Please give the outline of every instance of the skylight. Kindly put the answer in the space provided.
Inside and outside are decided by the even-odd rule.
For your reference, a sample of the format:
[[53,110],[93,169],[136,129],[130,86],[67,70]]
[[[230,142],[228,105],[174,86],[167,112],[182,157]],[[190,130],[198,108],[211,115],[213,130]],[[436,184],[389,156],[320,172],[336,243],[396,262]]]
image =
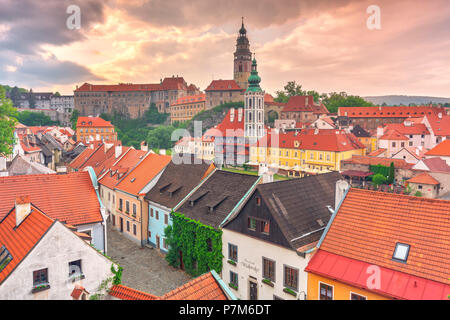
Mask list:
[[406,262],[408,257],[410,246],[411,245],[401,243],[397,243],[396,246],[395,251],[394,249],[393,259],[396,260],[403,262]]
[[0,247],[0,272],[5,268],[12,259],[12,257],[8,250],[7,250],[5,246],[1,246],[3,247]]

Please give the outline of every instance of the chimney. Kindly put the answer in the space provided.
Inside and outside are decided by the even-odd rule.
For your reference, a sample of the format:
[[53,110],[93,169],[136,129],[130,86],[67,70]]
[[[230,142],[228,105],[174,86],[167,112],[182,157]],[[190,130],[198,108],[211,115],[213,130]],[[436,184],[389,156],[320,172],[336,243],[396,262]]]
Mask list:
[[166,149],[160,149],[159,152],[160,155],[166,155]]
[[140,149],[145,152],[148,152],[148,146],[146,142],[147,141],[142,141],[140,145]]
[[18,196],[15,201],[16,221],[16,227],[28,216],[31,211],[30,199],[29,196]]
[[115,148],[115,158],[118,158],[122,153],[122,145],[117,145]]
[[438,118],[441,119],[442,119],[442,112],[439,112],[438,114]]
[[341,179],[336,182],[335,202],[334,210],[337,210],[338,207],[342,200],[343,200],[346,190],[348,190],[350,186],[348,182],[345,180]]
[[382,136],[384,131],[383,127],[379,126],[377,128],[377,137],[381,137]]

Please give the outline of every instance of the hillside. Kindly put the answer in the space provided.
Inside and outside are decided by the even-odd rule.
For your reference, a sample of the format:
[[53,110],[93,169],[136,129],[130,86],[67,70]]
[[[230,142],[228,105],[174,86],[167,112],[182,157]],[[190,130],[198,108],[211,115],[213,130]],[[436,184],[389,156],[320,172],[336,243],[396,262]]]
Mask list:
[[367,96],[362,98],[373,103],[377,105],[381,105],[384,103],[387,105],[404,105],[408,106],[410,104],[423,105],[427,105],[431,103],[438,104],[443,104],[450,103],[450,98],[441,97],[423,96],[394,95],[388,95],[384,96]]

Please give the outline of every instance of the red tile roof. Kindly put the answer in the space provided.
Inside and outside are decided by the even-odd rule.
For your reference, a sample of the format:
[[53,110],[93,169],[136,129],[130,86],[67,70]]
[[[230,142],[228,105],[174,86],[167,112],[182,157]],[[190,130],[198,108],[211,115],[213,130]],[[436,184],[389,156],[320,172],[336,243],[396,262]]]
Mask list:
[[441,183],[427,173],[425,172],[424,172],[406,181],[409,183],[423,184],[432,185],[437,185]]
[[338,112],[338,116],[344,116],[346,115],[351,118],[402,118],[413,117],[417,118],[423,115],[431,115],[437,113],[440,109],[435,107],[423,106],[410,107],[402,106],[397,107],[393,106],[381,106],[377,107],[339,107]]
[[0,177],[0,219],[3,218],[14,205],[17,195],[24,194],[29,195],[31,202],[42,210],[50,217],[76,226],[84,224],[95,223],[103,221],[100,211],[100,204],[88,171],[74,173],[62,174],[28,175],[4,177]]
[[[0,273],[0,283],[2,283],[5,279],[35,246],[50,228],[53,224],[55,222],[34,206],[30,205],[32,210],[26,218],[16,228],[16,213],[14,207],[14,199],[11,205],[8,201],[9,207],[5,210],[10,212],[0,221],[0,252],[2,246],[5,246],[13,258]],[[22,191],[16,194],[24,194]]]
[[[351,150],[362,149],[366,147],[352,134],[348,133],[343,133],[335,134],[336,130],[319,130],[317,135],[310,132],[302,133],[298,133],[291,131],[284,133],[279,133],[278,135],[272,131],[270,132],[258,141],[258,146],[266,146],[284,148],[304,150],[309,150],[332,151],[339,152]],[[278,143],[278,147],[277,145],[272,146],[272,139],[275,139],[275,143]]]
[[409,140],[404,134],[400,134],[398,131],[394,130],[388,130],[384,135],[379,138],[379,140],[396,140],[394,141],[401,140]]
[[[416,277],[417,285],[422,286],[425,280],[430,280],[447,285],[449,290],[450,240],[450,201],[424,198],[359,189],[351,188],[340,206],[325,235],[323,241],[319,246],[320,251],[325,251],[340,256],[385,268],[390,270]],[[394,261],[392,257],[397,243],[410,245],[409,254],[405,263]],[[385,293],[393,296],[397,296],[396,292],[386,291]],[[355,269],[347,272],[356,273]],[[403,294],[408,295],[408,289]],[[310,264],[309,269],[314,272]]]
[[382,148],[378,148],[380,149],[375,150],[368,154],[367,155],[367,156],[376,157],[381,154],[387,151],[387,149]]
[[187,89],[187,86],[185,82],[183,77],[173,77],[171,78],[164,78],[163,83],[147,84],[142,84],[122,83],[115,85],[94,85],[87,83],[85,83],[80,87],[73,92],[106,92],[137,91],[151,91],[170,90],[174,90]]
[[445,112],[441,111],[442,114],[440,119],[438,114],[427,115],[426,117],[429,123],[434,134],[434,135],[439,136],[450,136],[450,115],[446,115]]
[[96,150],[97,149],[92,149],[89,147],[85,149],[76,157],[76,158],[72,160],[68,166],[70,168],[79,170],[81,167],[89,158]]
[[265,93],[264,98],[264,102],[274,102],[274,99],[272,95],[268,93]]
[[353,155],[351,159],[342,160],[343,163],[363,164],[366,165],[378,165],[378,164],[386,166],[390,166],[390,163],[393,162],[396,169],[397,168],[403,168],[407,169],[412,168],[413,164],[408,163],[403,159],[397,159],[381,157],[362,156],[358,155]]
[[76,285],[71,294],[72,297],[76,300],[78,300],[83,292],[89,293],[85,290],[85,288],[79,285]]
[[111,122],[105,120],[99,117],[79,117],[77,121],[77,128],[92,127],[114,127],[111,123]]
[[183,104],[194,103],[205,102],[206,98],[206,95],[204,94],[197,94],[199,95],[186,96],[178,98],[171,106],[174,106]]
[[411,122],[411,125],[406,125],[403,123],[393,123],[387,124],[384,128],[384,132],[387,132],[391,130],[394,130],[401,134],[406,135],[429,135],[430,133],[424,123],[417,123]]
[[115,188],[133,195],[139,195],[139,192],[153,179],[168,165],[171,160],[171,156],[154,154],[155,153],[149,153],[146,157],[139,162],[134,169],[127,174],[123,178]]
[[[228,136],[234,132],[235,136],[240,137],[244,136],[244,112],[243,108],[235,109],[233,108],[228,111],[226,115],[220,124],[208,131],[208,135],[213,134],[215,130],[219,130],[224,137]],[[241,112],[241,116],[239,119],[239,112]],[[233,131],[228,133],[227,131]]]
[[211,272],[209,272],[193,280],[178,288],[167,293],[160,298],[163,300],[228,300],[228,299],[221,287],[214,277]]
[[229,91],[231,90],[244,91],[244,89],[240,88],[238,84],[233,80],[213,80],[210,84],[205,90],[205,92],[208,91]]
[[431,172],[450,172],[450,166],[448,165],[447,165],[446,161],[438,157],[433,157],[435,158],[422,159],[422,161]]
[[450,139],[448,139],[443,141],[430,150],[424,155],[428,156],[439,156],[450,157]]
[[316,104],[312,95],[305,96],[291,96],[285,107],[283,108],[282,112],[311,112],[320,114],[322,113],[327,114],[329,113],[326,107],[322,103]]
[[153,295],[134,289],[118,284],[120,285],[116,285],[112,286],[109,292],[109,295],[118,298],[122,300],[157,300],[158,296]]

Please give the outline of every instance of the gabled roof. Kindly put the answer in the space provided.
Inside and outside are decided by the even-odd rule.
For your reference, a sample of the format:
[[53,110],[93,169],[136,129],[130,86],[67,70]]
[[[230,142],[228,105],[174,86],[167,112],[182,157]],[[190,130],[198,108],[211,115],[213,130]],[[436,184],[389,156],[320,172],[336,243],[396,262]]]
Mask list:
[[371,137],[371,134],[360,126],[359,125],[355,125],[351,132],[353,134],[357,137]]
[[363,164],[366,165],[379,165],[390,166],[391,162],[393,162],[396,169],[397,168],[403,168],[407,169],[412,168],[413,164],[408,163],[403,159],[397,159],[381,157],[364,156],[358,155],[353,155],[351,159],[342,160],[343,163]]
[[168,165],[171,160],[171,156],[148,153],[134,168],[134,169],[127,173],[121,181],[116,185],[116,189],[126,192],[133,195],[138,195],[147,184],[151,181]]
[[202,94],[195,95],[189,96],[184,96],[177,99],[171,106],[175,106],[179,105],[188,104],[192,103],[193,104],[201,102],[205,102],[206,98],[206,95],[202,93]]
[[[395,298],[418,299],[446,299],[450,289],[449,278],[450,253],[448,249],[450,236],[450,201],[431,199],[381,192],[351,188],[334,217],[319,246],[319,251],[310,262],[305,271],[331,276],[339,281],[359,283],[362,287],[367,289],[367,283],[358,280],[365,280],[372,274],[365,272],[362,264],[373,265],[382,268],[381,288],[373,291]],[[410,245],[406,262],[394,261],[393,256],[397,243]],[[338,264],[342,256],[345,260]]]
[[403,134],[402,134],[395,130],[388,130],[384,135],[379,138],[379,140],[393,140],[395,141],[399,140],[403,140],[405,141],[410,140]]
[[[424,123],[417,123],[408,119],[404,121],[406,122],[400,123],[392,123],[388,124],[384,127],[384,131],[386,132],[392,130],[394,130],[404,135],[429,135],[430,133]],[[405,125],[409,120],[410,124],[411,125]]]
[[[294,179],[261,184],[256,187],[265,203],[269,209],[272,216],[277,223],[286,239],[294,250],[319,240],[331,216],[331,214],[327,206],[334,208],[335,204],[335,198],[336,182],[343,178],[337,171],[323,174]],[[231,220],[224,224],[225,228]],[[239,215],[236,214],[233,219]]]
[[146,194],[145,198],[146,200],[155,202],[169,208],[173,208],[183,199],[199,184],[201,180],[205,178],[211,165],[202,161],[200,164],[195,164],[191,162],[193,164],[176,164],[172,162],[169,163],[158,181],[150,191]]
[[[446,161],[441,158],[437,157],[432,157],[434,158],[423,159],[421,160],[426,167],[432,172],[450,172],[450,166],[448,165],[447,165]],[[420,164],[418,163],[412,168],[415,169]]]
[[237,136],[244,136],[244,111],[242,107],[237,109],[231,108],[227,113],[222,121],[216,128],[212,128],[208,130],[209,134],[214,134],[214,131],[219,130],[225,138],[227,136],[230,134],[229,130]]
[[74,159],[72,160],[68,166],[68,167],[79,170],[82,166],[96,150],[89,147],[87,147]]
[[109,290],[109,295],[124,300],[236,300],[235,296],[230,292],[226,291],[230,289],[224,288],[225,285],[215,271],[210,271],[167,293],[160,297],[134,289],[121,285],[115,285]]
[[243,89],[239,87],[235,80],[213,80],[205,90],[205,92],[208,91],[244,91]]
[[110,288],[109,295],[110,295],[119,299],[124,300],[157,300],[159,297],[151,294],[134,289],[128,287],[120,284],[119,285],[115,285]]
[[429,123],[434,134],[434,135],[439,136],[450,136],[450,115],[446,115],[444,111],[441,111],[441,117],[439,117],[439,113],[435,114],[427,115],[426,117]]
[[412,117],[416,118],[425,115],[431,115],[437,113],[439,110],[439,108],[426,106],[416,106],[412,107],[402,106],[374,106],[370,107],[339,107],[338,112],[338,116],[347,116],[350,118],[399,118],[405,117],[404,118]]
[[376,150],[375,150],[368,154],[367,155],[367,156],[372,157],[377,157],[382,154],[386,152],[388,150],[384,148],[380,148]]
[[145,92],[150,91],[173,90],[178,90],[187,89],[187,85],[183,77],[172,77],[170,78],[165,78],[161,83],[145,84],[122,83],[114,85],[96,85],[85,83],[73,92],[117,92],[128,91]]
[[424,172],[407,180],[408,183],[424,184],[431,185],[437,185],[441,183],[438,181],[430,175],[428,173]]
[[285,107],[283,108],[282,112],[311,112],[319,114],[327,114],[329,113],[326,107],[322,103],[316,104],[312,95],[308,95],[304,96],[291,96],[288,101]]
[[[217,170],[204,181],[196,191],[189,195],[189,198],[176,210],[193,220],[198,220],[204,224],[217,228],[232,211],[238,203],[261,177],[256,176]],[[214,210],[211,212],[211,207]]]
[[[0,254],[3,246],[7,249],[12,258],[3,270],[0,271],[0,285],[5,279],[27,255],[42,238],[51,227],[53,225],[54,221],[33,205],[30,206],[32,210],[26,218],[16,228],[16,212],[14,206],[15,196],[13,202],[8,208],[10,212],[0,221]],[[25,193],[19,192],[16,194],[23,194]]]
[[450,139],[448,139],[443,141],[430,150],[426,153],[426,156],[439,156],[450,157]]
[[27,175],[8,177],[0,177],[0,219],[3,218],[14,205],[17,194],[25,194],[29,196],[32,203],[41,209],[50,217],[76,226],[86,224],[101,222],[103,221],[100,210],[100,204],[88,171],[63,174]]
[[99,117],[79,117],[77,121],[77,128],[92,127],[114,127],[111,123],[111,122],[105,120]]

